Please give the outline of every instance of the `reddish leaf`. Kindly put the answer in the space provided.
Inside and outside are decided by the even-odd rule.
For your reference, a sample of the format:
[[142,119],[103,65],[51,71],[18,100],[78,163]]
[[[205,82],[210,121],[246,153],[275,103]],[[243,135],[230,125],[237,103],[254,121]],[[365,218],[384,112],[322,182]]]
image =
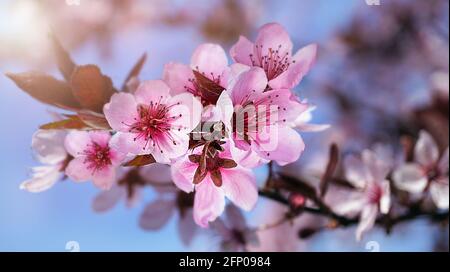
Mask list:
[[133,67],[127,76],[122,86],[121,90],[125,92],[128,90],[126,86],[130,79],[134,78],[132,77],[137,77],[140,73],[147,59],[147,55],[148,54],[144,53]]
[[199,184],[206,176],[208,172],[206,170],[202,170],[200,166],[196,169],[193,180],[194,185],[195,184]]
[[327,191],[328,187],[328,185],[336,169],[338,163],[339,157],[339,151],[338,146],[334,143],[333,143],[330,148],[329,154],[329,158],[327,166],[324,174],[322,177],[320,184],[320,193],[321,197],[324,197]]
[[143,166],[155,163],[156,161],[153,156],[149,154],[150,155],[139,155],[134,158],[130,161],[124,164],[123,166],[128,167],[136,167]]
[[237,163],[234,160],[230,159],[220,159],[220,167],[228,169],[230,168],[234,168],[237,167]]
[[220,187],[222,184],[222,176],[220,170],[215,170],[210,172],[210,176],[214,184],[218,187]]
[[40,126],[40,129],[44,129],[48,130],[51,129],[76,129],[80,130],[82,129],[89,128],[90,127],[86,124],[77,116],[72,115],[67,119],[50,123]]
[[71,85],[73,94],[83,108],[102,113],[103,105],[109,102],[110,98],[114,93],[114,88],[110,78],[102,74],[99,68],[93,65],[78,66],[73,73],[71,79]]
[[14,81],[17,86],[34,98],[44,103],[65,109],[69,108],[74,109],[80,109],[80,105],[73,95],[70,86],[65,82],[58,80],[51,76],[37,72],[17,73],[19,74],[8,73],[5,75]]
[[225,88],[221,86],[217,83],[199,72],[194,70],[193,72],[195,77],[196,83],[198,84],[198,88],[200,92],[201,98],[209,103],[207,104],[215,104],[221,94],[225,89]]
[[103,114],[95,113],[97,112],[85,111],[79,111],[78,113],[78,117],[85,123],[91,127],[97,129],[107,130],[111,130],[111,128],[108,122]]
[[76,65],[72,59],[71,58],[69,54],[62,46],[58,39],[54,35],[50,35],[50,37],[52,41],[55,52],[56,61],[60,72],[66,80],[66,81],[70,81],[71,77],[72,74],[76,67]]

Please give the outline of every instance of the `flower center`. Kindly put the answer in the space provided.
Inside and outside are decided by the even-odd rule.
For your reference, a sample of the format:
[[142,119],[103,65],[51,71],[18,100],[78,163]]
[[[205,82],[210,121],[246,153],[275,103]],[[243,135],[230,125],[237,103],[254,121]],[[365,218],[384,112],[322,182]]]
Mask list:
[[91,142],[83,152],[82,154],[86,156],[83,163],[87,164],[88,169],[92,170],[94,174],[97,171],[103,170],[103,169],[112,164],[111,160],[111,156],[110,149],[108,145],[103,146],[97,143],[93,142]]
[[[129,125],[129,132],[136,134],[134,141],[136,141],[139,139],[143,139],[146,143],[143,149],[145,150],[148,145],[150,141],[163,135],[168,137],[172,141],[175,146],[176,143],[171,136],[169,132],[172,128],[171,121],[182,116],[181,114],[178,116],[170,116],[169,113],[171,106],[167,106],[159,102],[155,103],[151,101],[149,105],[139,105],[138,109],[139,117],[135,119],[135,123]],[[153,146],[157,145],[153,141]]]
[[369,202],[373,204],[378,204],[380,201],[382,197],[383,193],[381,186],[374,184],[368,190],[367,197],[368,195]]
[[199,72],[197,66],[195,71],[194,69],[194,77],[187,80],[192,84],[189,86],[184,86],[184,89],[188,92],[192,93],[195,96],[199,98],[203,106],[215,105],[221,93],[225,88],[220,85],[221,81],[221,75],[216,75],[211,72],[208,76],[204,73]]
[[255,45],[256,49],[255,54],[250,54],[249,56],[253,66],[257,66],[262,68],[265,72],[269,81],[277,77],[289,68],[290,64],[295,62],[293,59],[291,62],[291,58],[288,52],[283,54],[281,50],[282,46],[283,45],[279,45],[277,49],[269,48],[267,54],[263,53],[263,45]]

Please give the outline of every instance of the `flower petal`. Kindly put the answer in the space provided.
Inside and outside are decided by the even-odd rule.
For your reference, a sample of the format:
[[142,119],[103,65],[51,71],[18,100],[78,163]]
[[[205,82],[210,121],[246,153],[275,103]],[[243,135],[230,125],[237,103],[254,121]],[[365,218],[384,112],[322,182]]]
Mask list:
[[200,183],[200,184],[196,186],[196,192],[194,202],[194,219],[196,223],[200,226],[204,228],[208,227],[208,222],[214,221],[215,219],[223,213],[225,206],[225,199],[223,191],[219,188],[215,186],[209,178],[207,178]]
[[377,206],[375,205],[368,205],[363,208],[360,218],[360,221],[356,231],[356,238],[359,242],[361,240],[364,233],[365,233],[373,227],[377,218],[378,210]]
[[111,138],[110,145],[118,152],[122,154],[132,154],[137,155],[150,154],[153,150],[153,141],[146,142],[143,138],[137,138],[137,134],[131,133],[122,132],[118,132]]
[[194,174],[196,170],[197,166],[198,165],[190,162],[190,161],[183,159],[176,161],[171,167],[172,180],[178,188],[187,193],[189,193],[193,191],[194,187],[193,182]]
[[449,206],[449,181],[448,177],[435,181],[430,184],[430,193],[434,203],[439,209],[448,210]]
[[449,148],[447,148],[444,152],[439,162],[439,164],[438,166],[441,173],[448,173],[449,169]]
[[391,206],[391,195],[390,184],[388,180],[384,180],[381,185],[382,191],[382,195],[380,201],[380,212],[383,214],[388,214]]
[[289,68],[277,77],[269,81],[269,86],[274,89],[284,88],[291,89],[297,86],[305,75],[307,74],[314,63],[316,58],[317,48],[317,44],[311,44],[301,49],[294,55],[292,59],[293,63],[289,67]]
[[128,132],[131,125],[135,123],[138,117],[137,104],[135,99],[133,95],[129,93],[115,93],[111,98],[110,102],[105,105],[103,109],[106,118],[109,124],[114,130],[119,131]]
[[366,180],[369,181],[376,182],[378,183],[384,181],[390,171],[392,166],[386,163],[382,160],[380,160],[374,152],[370,150],[364,150],[362,153],[362,159],[364,163],[366,171]]
[[258,133],[257,146],[251,145],[261,158],[268,160],[273,160],[277,162],[281,166],[291,163],[299,159],[305,148],[305,145],[300,135],[293,129],[289,127],[279,125],[277,126],[271,126],[268,136],[261,136],[261,133]]
[[197,47],[192,56],[191,61],[191,68],[205,74],[210,79],[212,73],[215,77],[222,76],[223,72],[227,69],[228,64],[228,60],[225,52],[221,46],[214,44],[207,43],[201,45]]
[[92,180],[95,186],[96,186],[102,190],[110,190],[115,181],[116,175],[116,171],[113,167],[109,166],[111,167],[105,167],[104,169],[96,171],[94,173],[92,176]]
[[36,157],[39,162],[46,164],[56,164],[62,161],[67,157],[67,153],[64,147],[64,140],[67,134],[67,132],[60,130],[38,130],[33,134],[32,141],[32,148],[36,153]]
[[278,50],[278,55],[284,57],[287,53],[289,58],[292,53],[292,49],[293,45],[291,40],[288,34],[284,28],[280,24],[274,23],[268,23],[261,27],[258,33],[255,43],[256,51],[260,51],[262,55],[269,55],[269,50]]
[[353,155],[349,155],[344,158],[344,161],[345,175],[348,181],[354,186],[360,189],[364,188],[367,182],[366,180],[365,171],[365,167],[361,159]]
[[174,200],[170,199],[171,200],[163,199],[158,199],[153,202],[149,203],[145,208],[143,212],[140,217],[139,222],[140,227],[145,230],[157,230],[163,227],[169,220],[173,214],[175,207]]
[[344,215],[353,216],[361,211],[366,203],[367,203],[365,198],[363,194],[358,193],[354,193],[351,197],[348,198],[344,201],[342,201],[333,206],[333,211],[338,214],[340,215]]
[[427,167],[433,164],[438,161],[439,157],[439,150],[437,144],[429,133],[423,130],[419,134],[419,138],[416,144],[414,151],[415,160],[423,166]]
[[246,221],[241,211],[234,205],[227,205],[225,212],[226,213],[226,217],[232,228],[238,230],[243,231],[247,228]]
[[60,165],[52,165],[50,166],[41,166],[32,168],[33,173],[31,178],[21,183],[20,189],[25,190],[29,192],[34,193],[42,192],[50,188],[58,181],[61,176]]
[[195,78],[192,69],[188,66],[184,64],[170,62],[164,66],[163,79],[171,89],[171,94],[174,95],[187,92],[187,88],[194,89],[193,84],[188,80]]
[[244,102],[257,98],[263,92],[267,85],[267,79],[264,70],[258,67],[253,67],[246,72],[243,72],[239,77],[230,94],[230,96],[235,106],[236,105],[243,105]]
[[70,162],[66,168],[65,173],[68,177],[77,182],[84,182],[89,180],[92,176],[92,171],[88,169],[86,164],[84,162],[84,158],[82,157],[77,157],[70,161]]
[[112,190],[105,191],[101,191],[94,199],[92,203],[92,209],[96,212],[100,213],[105,212],[113,208],[119,201],[123,196],[124,198],[126,193],[124,187],[116,186],[115,186],[110,189]]
[[91,139],[88,132],[84,131],[71,131],[67,136],[65,140],[65,147],[68,153],[74,157],[76,157],[80,156],[91,142]]
[[166,99],[170,97],[170,89],[168,85],[164,81],[160,80],[149,80],[141,83],[135,93],[136,102],[139,104],[143,104],[148,105],[153,101],[153,104],[160,103],[164,103]]
[[400,189],[412,193],[419,193],[423,192],[426,187],[428,183],[428,179],[425,174],[420,165],[414,163],[410,163],[402,166],[397,169],[393,174],[393,178],[395,186]]
[[189,210],[186,210],[182,217],[181,214],[179,219],[178,226],[178,232],[181,240],[183,244],[187,246],[190,245],[198,229],[198,228],[193,219],[193,210],[191,209],[187,209]]
[[177,158],[187,153],[189,145],[189,135],[181,132],[176,131],[172,131],[166,135],[157,137],[155,136],[153,140],[154,142],[154,148],[152,154],[156,161],[156,162],[166,164],[170,163],[170,160]]
[[170,116],[176,116],[177,118],[172,121],[171,124],[173,128],[180,129],[186,133],[190,133],[200,123],[202,114],[202,106],[201,102],[190,93],[182,93],[171,98],[169,103],[171,107],[169,111]]
[[233,60],[238,63],[244,64],[249,66],[253,66],[250,55],[254,54],[254,44],[245,37],[244,36],[240,36],[238,41],[234,44],[230,50],[230,55]]
[[231,200],[234,204],[247,211],[251,210],[255,206],[258,196],[258,192],[255,178],[251,170],[248,170],[241,167],[237,167],[230,169],[221,169],[222,177],[223,182],[222,187],[226,197]]

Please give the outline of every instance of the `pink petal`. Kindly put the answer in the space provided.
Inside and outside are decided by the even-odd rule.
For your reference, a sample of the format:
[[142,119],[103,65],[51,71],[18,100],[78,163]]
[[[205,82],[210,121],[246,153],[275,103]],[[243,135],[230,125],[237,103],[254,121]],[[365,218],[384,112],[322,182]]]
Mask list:
[[234,204],[247,211],[251,210],[255,205],[258,198],[258,192],[255,178],[251,170],[249,170],[239,167],[229,169],[221,169],[221,171],[223,182],[222,187],[226,197],[231,200]]
[[111,138],[111,134],[107,131],[90,131],[89,133],[89,137],[90,137],[92,142],[95,143],[96,143],[101,146],[107,146],[109,145],[109,141]]
[[260,157],[256,152],[251,149],[245,150],[243,150],[237,147],[233,144],[230,144],[230,151],[232,155],[232,158],[240,165],[246,168],[254,168],[259,166],[265,163],[267,163],[267,161],[260,158]]
[[438,161],[439,157],[439,150],[436,143],[430,134],[422,129],[419,134],[419,138],[416,144],[414,152],[415,160],[423,166],[427,167],[433,164]]
[[255,53],[254,52],[254,44],[245,37],[244,36],[240,36],[238,41],[234,44],[230,50],[230,55],[231,57],[235,62],[244,64],[249,66],[253,66],[252,63],[250,55]]
[[222,76],[223,72],[227,69],[228,64],[228,60],[225,52],[221,46],[214,44],[205,43],[197,47],[192,56],[191,61],[191,65],[192,69],[197,70],[204,74],[208,77],[211,77],[211,72],[215,77]]
[[184,245],[189,246],[194,238],[198,228],[193,219],[193,209],[189,209],[185,211],[184,216],[180,216],[178,224],[178,232],[181,240]]
[[149,80],[141,83],[135,93],[135,97],[138,104],[142,104],[149,105],[152,101],[153,104],[160,103],[164,103],[166,99],[170,97],[170,89],[164,81],[160,80]]
[[200,226],[204,228],[208,227],[208,222],[214,221],[215,219],[223,213],[225,206],[225,199],[223,191],[219,188],[215,186],[208,176],[200,184],[196,186],[196,192],[194,202],[194,219],[196,223]]
[[105,168],[101,170],[95,171],[92,177],[92,180],[95,186],[96,186],[102,190],[110,190],[115,181],[116,175],[116,170],[112,167],[105,167]]
[[134,124],[138,116],[137,108],[137,104],[133,95],[128,93],[117,93],[112,96],[110,102],[105,105],[103,110],[106,118],[109,124],[114,130],[119,131],[127,131],[130,129],[130,125]]
[[40,166],[32,168],[32,177],[25,181],[20,184],[20,189],[25,190],[32,193],[36,193],[45,191],[49,189],[61,178],[60,165],[52,165],[48,166]]
[[396,187],[402,190],[412,193],[420,193],[424,191],[428,183],[428,179],[425,174],[420,165],[414,163],[410,163],[404,165],[400,167],[393,173],[393,177],[394,183]]
[[176,186],[183,191],[187,193],[189,193],[193,191],[194,187],[193,183],[193,179],[197,166],[197,164],[192,163],[186,159],[176,161],[172,166],[171,169],[172,179]]
[[366,200],[362,194],[358,193],[354,193],[352,196],[347,198],[346,200],[336,204],[332,207],[333,211],[340,215],[351,216],[353,216],[361,211],[366,203]]
[[268,160],[273,160],[277,162],[281,166],[294,162],[299,159],[300,156],[305,149],[305,145],[300,135],[293,129],[289,127],[278,125],[280,126],[271,126],[269,134],[270,135],[263,137],[267,139],[262,140],[261,138],[257,139],[257,145],[254,150],[258,153],[261,158]]
[[249,71],[242,73],[233,88],[230,95],[234,105],[241,105],[248,100],[257,98],[263,92],[267,85],[267,79],[264,70],[258,67],[252,67]]
[[269,49],[274,50],[278,50],[279,55],[283,56],[287,53],[290,58],[292,51],[293,44],[288,34],[285,30],[280,24],[274,23],[268,23],[260,28],[260,29],[255,42],[255,48],[256,46],[260,47],[255,50],[256,51],[261,50],[260,48],[262,45],[262,49],[261,55],[269,55]]
[[331,126],[327,124],[310,124],[304,123],[296,126],[297,129],[301,132],[319,132],[324,131],[330,128]]
[[171,98],[168,105],[173,105],[169,112],[170,116],[178,116],[175,120],[171,122],[172,126],[177,129],[179,128],[186,133],[191,132],[200,123],[202,114],[202,106],[201,102],[190,93],[182,93]]
[[68,177],[77,182],[81,182],[88,181],[92,176],[92,170],[88,169],[86,164],[84,162],[84,157],[77,157],[70,161],[70,162],[66,168],[65,173]]
[[367,205],[362,211],[360,218],[360,221],[356,231],[356,238],[359,242],[361,240],[364,233],[373,228],[374,225],[377,218],[378,210],[377,206],[375,205]]
[[124,198],[126,193],[124,187],[116,186],[115,186],[110,189],[112,190],[105,191],[101,191],[94,199],[92,203],[92,208],[95,212],[102,213],[107,211],[113,208],[119,201],[123,196]]
[[448,177],[435,181],[430,184],[430,193],[434,203],[439,209],[448,210],[449,206],[449,181]]
[[344,158],[344,162],[345,174],[348,181],[354,186],[361,189],[364,188],[367,182],[365,172],[365,166],[361,160],[361,159],[353,155],[349,155]]
[[32,141],[32,148],[36,153],[36,157],[39,162],[46,164],[56,164],[62,161],[67,157],[67,153],[64,147],[64,142],[67,132],[60,130],[39,130],[33,134]]
[[[267,92],[263,93],[258,99],[260,102],[260,104],[266,106],[269,113],[270,118],[278,118],[273,121],[287,125],[294,124],[296,119],[308,110],[309,106],[304,103],[299,103],[298,101],[291,99],[292,94],[289,90],[283,89],[278,90],[274,90]],[[271,119],[271,123],[273,123]]]
[[388,214],[389,211],[391,206],[391,195],[390,184],[388,180],[386,180],[381,184],[382,188],[382,195],[380,201],[380,212],[383,214]]
[[439,162],[439,164],[438,166],[441,173],[448,173],[449,169],[449,148],[447,148],[444,152]]
[[369,181],[377,182],[381,182],[385,180],[391,169],[391,165],[390,165],[379,159],[378,158],[376,154],[370,150],[364,150],[362,154],[362,159],[366,167],[366,179]]
[[307,74],[314,63],[316,58],[317,48],[317,44],[311,44],[301,49],[293,56],[292,60],[296,62],[291,64],[287,70],[277,77],[273,79],[269,82],[269,86],[275,89],[284,88],[291,89],[298,85],[304,76]]
[[143,212],[140,217],[139,224],[142,229],[147,230],[157,230],[163,227],[169,220],[173,214],[175,208],[175,204],[173,200],[158,199],[153,202],[148,204],[145,208]]
[[175,131],[171,131],[170,136],[166,135],[158,137],[154,137],[154,143],[155,145],[152,154],[155,159],[157,163],[170,163],[170,160],[177,158],[187,153],[189,145],[189,137],[186,133]]
[[118,132],[111,138],[110,145],[120,153],[123,154],[135,154],[133,155],[150,154],[153,150],[153,141],[146,142],[143,138],[137,138],[137,134],[131,133],[122,132]]
[[76,157],[80,156],[88,146],[91,142],[91,139],[88,132],[84,131],[71,131],[67,136],[65,140],[65,147],[68,153],[73,156]]
[[219,120],[223,122],[228,130],[231,130],[231,126],[232,118],[234,111],[233,103],[227,91],[224,91],[219,97],[216,104],[216,108],[219,116]]
[[170,62],[164,66],[163,79],[171,89],[171,94],[174,95],[186,92],[186,86],[191,89],[195,88],[189,80],[195,78],[192,69],[188,66],[183,64]]

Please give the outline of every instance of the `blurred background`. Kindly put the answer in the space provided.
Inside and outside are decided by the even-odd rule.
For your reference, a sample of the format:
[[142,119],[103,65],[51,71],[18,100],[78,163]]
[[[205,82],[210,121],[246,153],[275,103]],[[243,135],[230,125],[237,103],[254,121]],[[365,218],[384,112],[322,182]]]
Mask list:
[[[34,194],[19,190],[19,184],[27,178],[30,167],[36,165],[30,146],[32,133],[42,124],[51,121],[47,106],[39,103],[20,90],[5,76],[4,72],[43,71],[58,76],[48,33],[53,31],[78,64],[96,63],[119,87],[132,66],[144,52],[148,52],[148,60],[141,74],[142,79],[161,78],[164,63],[171,61],[188,63],[192,52],[201,42],[219,42],[227,51],[240,35],[255,38],[257,28],[268,22],[277,22],[285,26],[297,48],[313,42],[320,44],[317,64],[298,87],[298,94],[319,107],[314,113],[314,122],[331,124],[332,128],[322,133],[304,136],[307,148],[300,161],[281,170],[294,174],[304,173],[324,168],[330,143],[337,142],[343,152],[358,151],[380,141],[397,149],[402,135],[416,136],[420,128],[429,130],[442,149],[448,146],[449,44],[449,2],[445,0],[380,0],[380,5],[367,5],[365,0],[192,0],[0,0],[0,6],[0,140],[0,251],[65,251],[67,241],[78,241],[81,251],[215,251],[220,241],[208,231],[200,231],[189,245],[182,243],[177,234],[177,221],[174,217],[160,231],[150,232],[139,229],[138,218],[146,203],[155,197],[155,191],[146,190],[142,201],[130,209],[121,203],[108,213],[97,214],[92,211],[91,202],[98,191],[91,183],[77,184],[65,180],[44,193]],[[396,226],[391,236],[376,227],[359,244],[354,240],[354,228],[321,232],[308,239],[299,239],[298,229],[319,220],[303,215],[291,225],[286,224],[260,234],[261,244],[256,250],[285,251],[366,251],[367,241],[379,242],[381,251],[448,251],[448,224],[441,226],[420,220]],[[251,226],[273,221],[285,208],[261,198],[256,209],[246,215]],[[257,175],[262,181],[266,174],[265,169],[257,169]]]

